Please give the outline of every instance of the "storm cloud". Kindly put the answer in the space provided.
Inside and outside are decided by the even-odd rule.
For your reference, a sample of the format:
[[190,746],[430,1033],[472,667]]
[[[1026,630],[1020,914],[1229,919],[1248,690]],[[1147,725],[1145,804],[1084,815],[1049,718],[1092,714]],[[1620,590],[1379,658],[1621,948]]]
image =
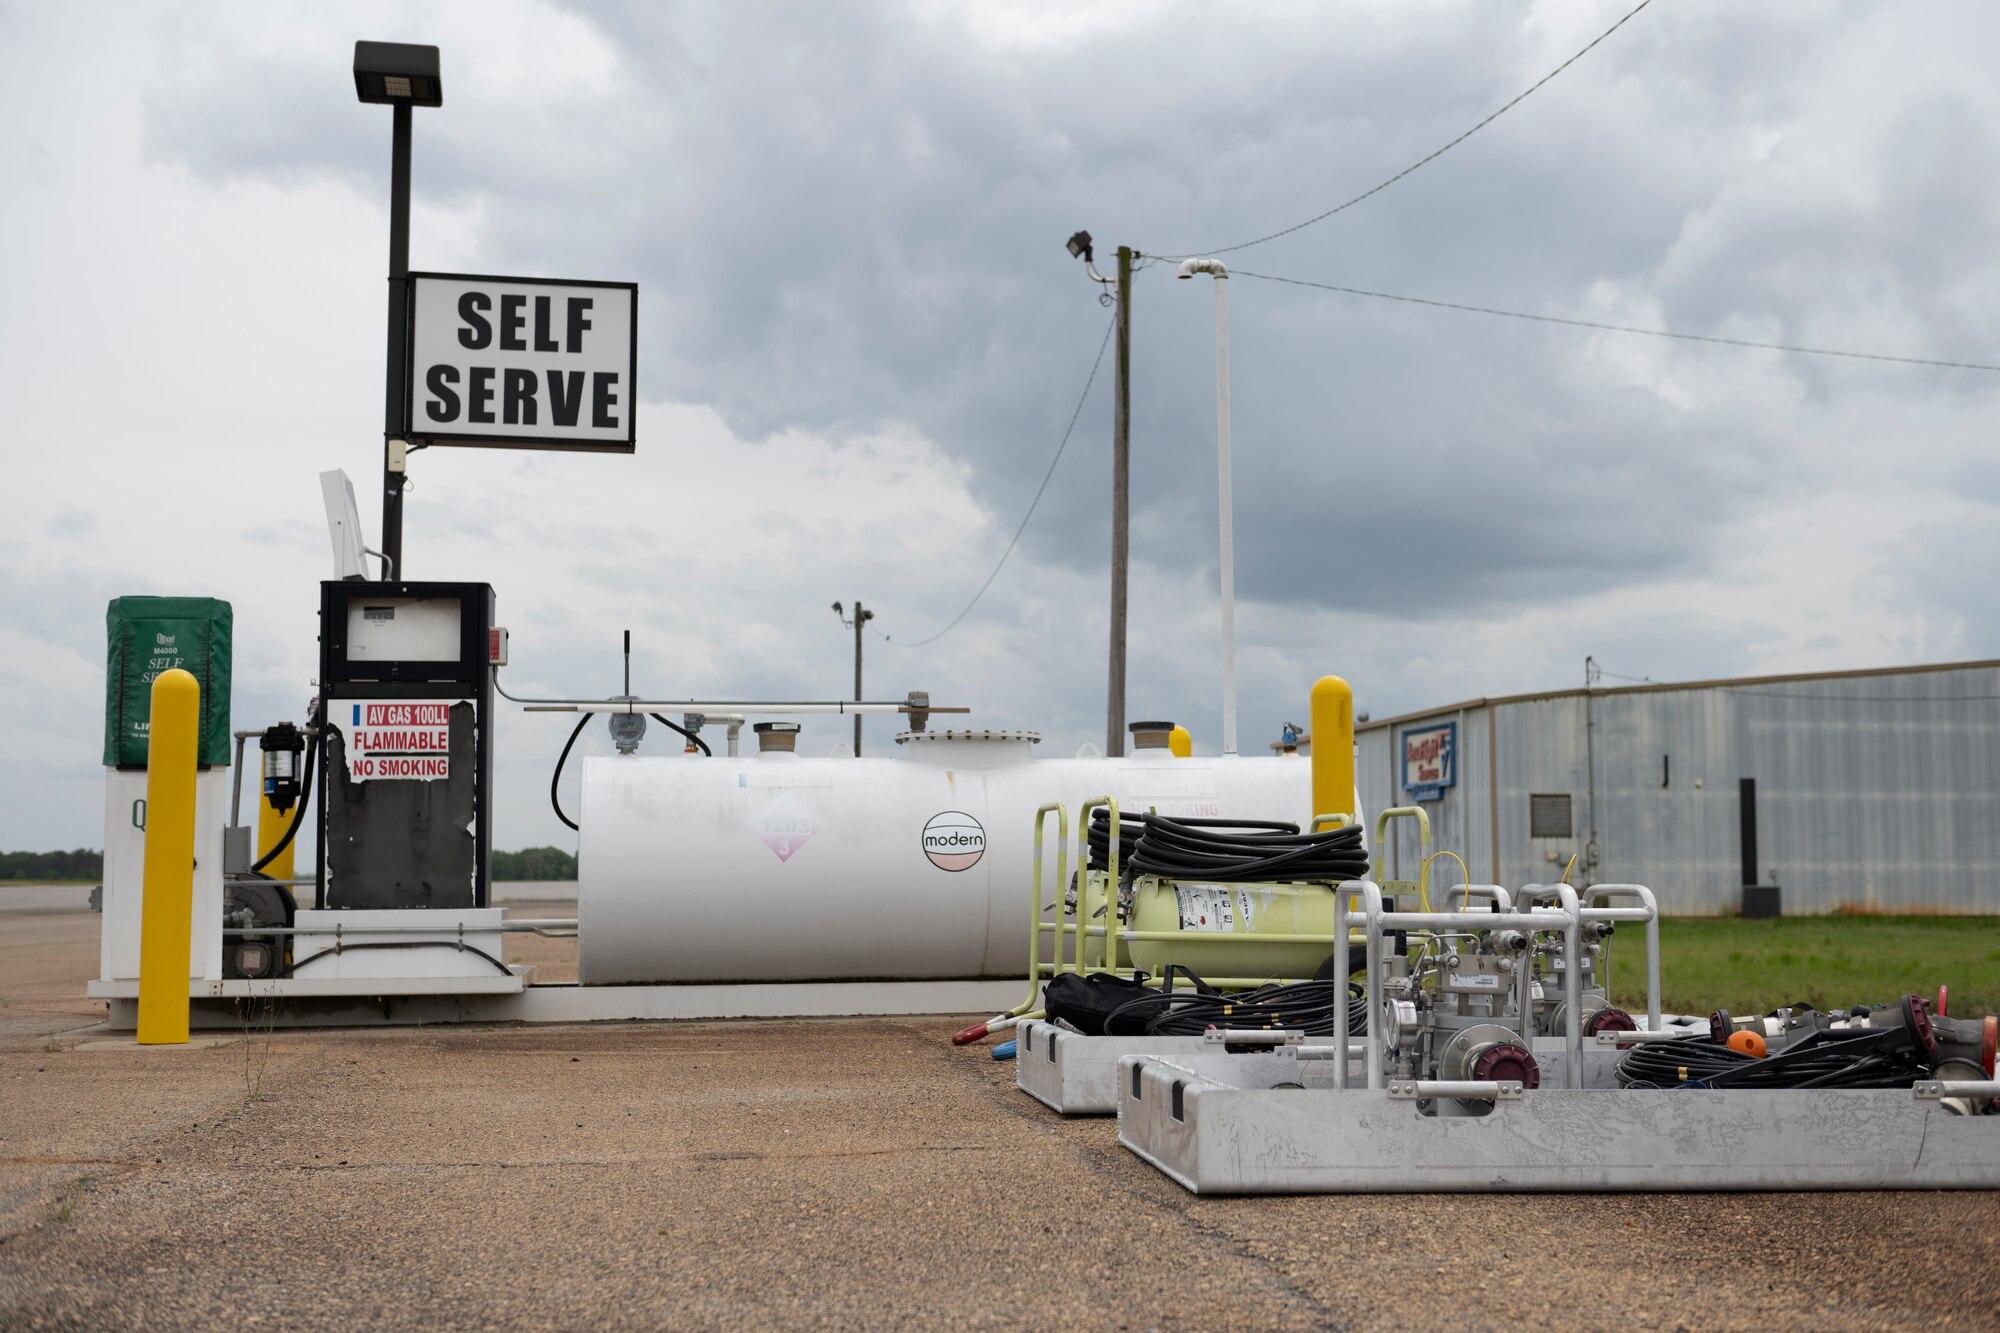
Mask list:
[[[922,688],[974,707],[978,724],[1040,727],[1056,753],[1102,737],[1110,363],[1019,548],[971,617],[921,651],[986,577],[1048,467],[1110,317],[1062,242],[1077,227],[1150,254],[1204,253],[1294,224],[1390,176],[1482,119],[1611,25],[1631,4],[561,6],[508,3],[0,10],[7,83],[4,342],[10,464],[25,521],[0,539],[8,624],[5,846],[96,841],[90,786],[103,598],[125,591],[208,591],[239,603],[239,726],[299,714],[312,675],[312,584],[327,568],[312,473],[345,466],[374,525],[388,115],[355,102],[347,65],[356,36],[442,46],[446,105],[416,114],[414,263],[421,269],[632,280],[641,285],[639,456],[624,460],[430,450],[412,463],[411,572],[494,581],[522,677],[561,692],[612,692],[618,630],[634,628],[654,693],[844,694],[850,645],[827,603],[859,596],[876,610],[869,693]],[[1991,591],[1963,571],[2000,545],[1988,425],[2000,376],[1677,343],[1408,306],[1260,280],[1258,273],[1603,322],[1938,359],[1996,360],[1999,94],[1986,67],[2000,15],[1965,4],[1654,5],[1492,126],[1369,201],[1275,241],[1229,253],[1244,746],[1262,748],[1320,673],[1340,671],[1377,715],[1466,696],[1576,683],[1586,652],[1619,672],[1669,678],[1995,655]],[[1151,263],[1134,287],[1132,710],[1183,719],[1212,750],[1218,727],[1212,286]],[[502,845],[547,841],[558,830],[539,792],[560,737],[512,715],[502,727]],[[101,47],[88,105],[72,111],[57,51]],[[67,786],[44,796],[26,775],[53,763]]]

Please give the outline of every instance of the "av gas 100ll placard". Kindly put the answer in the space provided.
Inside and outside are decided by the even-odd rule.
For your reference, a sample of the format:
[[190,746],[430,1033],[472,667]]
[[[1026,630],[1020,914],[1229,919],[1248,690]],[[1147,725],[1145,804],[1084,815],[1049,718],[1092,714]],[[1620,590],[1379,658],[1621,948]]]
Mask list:
[[412,273],[408,438],[414,442],[613,452],[634,451],[637,284]]

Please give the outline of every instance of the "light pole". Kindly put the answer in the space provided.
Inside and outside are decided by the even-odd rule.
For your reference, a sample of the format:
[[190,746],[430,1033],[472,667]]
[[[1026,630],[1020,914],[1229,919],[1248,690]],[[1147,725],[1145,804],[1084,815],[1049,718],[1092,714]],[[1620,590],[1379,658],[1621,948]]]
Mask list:
[[1220,574],[1223,659],[1223,754],[1238,754],[1235,671],[1231,419],[1228,356],[1227,299],[1228,272],[1224,264],[1215,259],[1190,259],[1181,264],[1177,277],[1187,280],[1199,274],[1209,274],[1215,279],[1218,472],[1218,493],[1220,516]]
[[[843,625],[851,624],[854,631],[854,700],[859,701],[863,696],[863,628],[866,622],[874,618],[874,613],[865,609],[857,599],[854,608],[854,615],[851,621],[845,615],[843,604],[837,601],[831,606]],[[857,713],[854,718],[854,736],[853,749],[856,758],[860,757],[862,740],[862,716]]]
[[415,106],[436,107],[443,105],[437,46],[356,41],[353,71],[358,99],[364,103],[389,105],[393,108],[388,323],[384,429],[385,449],[383,516],[381,543],[389,580],[405,578],[402,557],[402,505],[406,463],[408,423],[403,419],[408,355],[408,260],[412,110]]
[[1107,757],[1124,755],[1127,622],[1127,575],[1129,544],[1129,503],[1130,303],[1133,262],[1138,253],[1128,246],[1119,246],[1116,279],[1100,276],[1093,267],[1093,241],[1088,231],[1078,231],[1066,242],[1070,256],[1083,260],[1088,277],[1099,284],[1115,287],[1116,342],[1114,404],[1111,588],[1107,706]]

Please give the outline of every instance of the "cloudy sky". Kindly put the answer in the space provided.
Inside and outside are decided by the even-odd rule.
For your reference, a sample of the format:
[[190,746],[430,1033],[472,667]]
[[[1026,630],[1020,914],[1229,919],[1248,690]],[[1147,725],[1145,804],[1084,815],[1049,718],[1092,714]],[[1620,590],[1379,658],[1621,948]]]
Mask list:
[[[345,468],[376,536],[390,113],[353,98],[354,38],[439,44],[446,105],[416,112],[414,266],[639,283],[639,450],[633,457],[432,449],[413,459],[404,557],[411,577],[491,581],[513,640],[515,692],[616,693],[620,631],[634,630],[636,687],[651,696],[838,697],[850,691],[851,640],[828,606],[858,598],[876,610],[867,691],[971,705],[973,725],[1037,727],[1050,754],[1103,740],[1111,414],[1108,363],[1016,552],[971,615],[927,647],[990,573],[1053,458],[1110,317],[1062,243],[1078,227],[1150,254],[1194,254],[1263,236],[1363,192],[1478,122],[1609,27],[1634,0],[1302,4],[471,4],[0,4],[0,383],[6,512],[0,557],[0,848],[99,845],[105,602],[124,593],[217,595],[236,607],[236,726],[302,717],[316,669],[316,582],[331,571],[315,473]],[[1468,696],[1579,684],[1586,653],[1617,674],[1667,679],[2000,657],[2000,458],[1990,441],[2000,375],[1669,342],[1389,303],[1248,278],[1249,272],[1565,317],[1932,359],[2000,362],[1999,10],[1982,3],[1657,3],[1464,145],[1353,209],[1269,243],[1230,252],[1241,723],[1246,750],[1303,716],[1310,681],[1339,671],[1376,716]],[[1134,289],[1131,716],[1175,717],[1212,751],[1220,734],[1212,283],[1145,268]],[[546,808],[547,772],[568,728],[549,717],[501,717],[496,846],[574,842]],[[845,730],[819,723],[803,747],[823,754]]]

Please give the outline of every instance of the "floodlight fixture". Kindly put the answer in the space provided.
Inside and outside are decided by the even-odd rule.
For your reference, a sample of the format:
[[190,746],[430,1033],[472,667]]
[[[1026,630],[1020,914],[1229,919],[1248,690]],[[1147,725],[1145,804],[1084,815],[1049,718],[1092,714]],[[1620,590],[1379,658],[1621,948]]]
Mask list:
[[438,107],[442,105],[439,48],[433,45],[356,41],[353,71],[358,98],[362,103]]
[[1087,264],[1093,260],[1093,244],[1091,234],[1086,230],[1080,230],[1071,236],[1067,242],[1067,249],[1072,258],[1082,258]]

